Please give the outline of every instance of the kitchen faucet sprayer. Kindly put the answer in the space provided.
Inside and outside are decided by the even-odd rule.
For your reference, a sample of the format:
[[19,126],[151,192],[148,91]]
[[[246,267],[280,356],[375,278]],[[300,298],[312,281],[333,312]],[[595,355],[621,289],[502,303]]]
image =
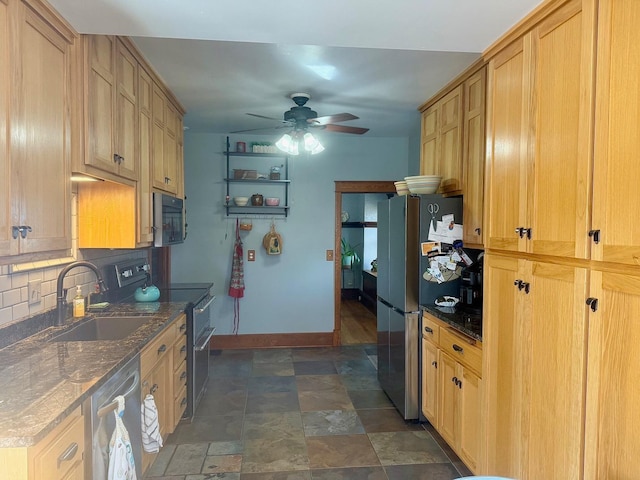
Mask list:
[[101,293],[105,293],[108,289],[104,283],[104,282],[97,267],[92,263],[84,261],[76,261],[66,266],[59,274],[57,280],[57,317],[56,326],[62,326],[65,322],[65,317],[66,293],[66,289],[63,288],[63,280],[67,273],[72,269],[78,267],[87,267],[95,273]]

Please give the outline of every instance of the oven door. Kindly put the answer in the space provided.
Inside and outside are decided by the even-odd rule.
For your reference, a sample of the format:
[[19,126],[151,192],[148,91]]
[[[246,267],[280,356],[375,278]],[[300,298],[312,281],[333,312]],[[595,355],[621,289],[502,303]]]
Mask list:
[[215,331],[215,327],[211,326],[210,313],[210,305],[216,297],[212,296],[206,298],[193,308],[193,331],[194,331],[192,348],[193,366],[191,377],[192,382],[191,393],[191,401],[186,415],[192,418],[206,387],[209,373],[209,359],[210,349],[209,345],[211,337]]

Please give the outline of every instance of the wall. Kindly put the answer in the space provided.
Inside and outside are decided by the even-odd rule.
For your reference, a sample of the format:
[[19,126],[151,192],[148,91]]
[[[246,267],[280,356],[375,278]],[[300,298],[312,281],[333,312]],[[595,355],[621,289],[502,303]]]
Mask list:
[[[409,138],[379,138],[329,134],[321,139],[327,150],[318,155],[293,157],[290,162],[290,214],[288,218],[275,217],[276,228],[283,237],[283,253],[279,256],[267,256],[261,246],[262,238],[269,228],[271,218],[252,218],[253,230],[241,233],[245,252],[245,297],[240,300],[240,334],[259,333],[284,333],[329,332],[333,330],[333,263],[325,260],[325,251],[334,249],[334,180],[397,180],[409,174]],[[213,281],[217,299],[213,306],[212,315],[216,320],[217,334],[231,334],[233,324],[233,303],[227,292],[231,269],[235,219],[224,215],[225,178],[224,135],[185,132],[185,183],[188,229],[186,243],[172,247],[172,282]],[[275,137],[255,136],[233,136],[230,142],[274,141]],[[246,262],[247,249],[256,249],[256,262]],[[265,159],[265,171],[274,162]]]

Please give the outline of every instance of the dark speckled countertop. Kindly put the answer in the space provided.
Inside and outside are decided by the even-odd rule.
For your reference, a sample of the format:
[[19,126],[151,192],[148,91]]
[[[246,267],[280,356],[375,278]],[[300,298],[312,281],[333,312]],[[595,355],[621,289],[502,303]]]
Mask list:
[[112,305],[102,312],[89,314],[92,316],[147,316],[149,321],[123,340],[110,341],[54,342],[48,340],[87,318],[76,321],[67,320],[67,325],[62,327],[50,327],[0,349],[0,447],[23,447],[37,443],[69,414],[86,400],[122,366],[133,357],[185,309],[185,302],[154,302],[150,303],[126,303]]
[[421,311],[426,312],[451,326],[462,333],[475,339],[482,342],[482,318],[480,314],[470,314],[456,307],[443,307],[420,305]]

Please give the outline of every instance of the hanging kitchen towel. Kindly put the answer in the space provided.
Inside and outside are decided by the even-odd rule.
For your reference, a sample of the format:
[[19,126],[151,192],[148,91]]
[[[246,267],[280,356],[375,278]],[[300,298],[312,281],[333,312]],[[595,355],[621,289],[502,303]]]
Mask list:
[[144,451],[148,453],[157,453],[163,445],[163,441],[160,432],[158,412],[153,395],[147,394],[144,399],[141,410],[142,430],[142,439]]
[[132,448],[128,432],[125,427],[122,418],[125,406],[125,400],[123,396],[118,396],[113,400],[118,402],[118,406],[114,412],[115,420],[115,428],[109,446],[109,457],[108,480],[137,480],[135,464]]
[[240,305],[238,300],[244,296],[245,285],[244,282],[243,259],[243,247],[239,231],[239,220],[236,218],[236,237],[234,247],[232,265],[232,272],[229,290],[229,296],[234,297],[234,320],[233,333],[238,335],[240,315],[239,309]]
[[268,255],[277,255],[281,254],[282,248],[282,238],[280,234],[275,231],[275,225],[272,221],[271,225],[270,230],[263,238],[263,245]]

